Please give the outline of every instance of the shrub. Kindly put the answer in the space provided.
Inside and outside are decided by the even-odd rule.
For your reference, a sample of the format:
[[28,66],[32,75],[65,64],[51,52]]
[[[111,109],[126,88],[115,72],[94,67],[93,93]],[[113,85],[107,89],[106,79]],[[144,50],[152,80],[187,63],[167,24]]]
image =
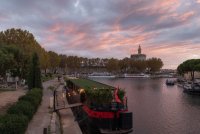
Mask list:
[[17,103],[9,108],[7,112],[8,114],[12,114],[23,115],[27,116],[29,120],[31,120],[35,111],[37,110],[35,109],[34,108],[31,104],[30,102],[26,101],[18,101]]
[[28,118],[27,117],[23,115],[7,114],[3,116],[2,116],[0,120],[0,130],[1,134],[24,134],[27,127],[28,122]]
[[40,69],[39,58],[37,54],[38,53],[33,53],[33,54],[30,65],[29,69],[28,80],[28,87],[29,89],[36,88],[42,88],[41,73]]
[[40,89],[33,89],[29,91],[27,91],[29,92],[25,95],[19,98],[18,102],[12,106],[7,110],[7,114],[3,116],[0,116],[0,134],[24,134],[28,124],[28,121],[31,120],[39,105],[42,99],[42,90]]
[[27,101],[31,103],[34,107],[35,111],[37,109],[42,99],[42,90],[40,89],[33,89],[26,94],[26,95],[19,98],[19,101],[23,101],[21,100],[26,101]]

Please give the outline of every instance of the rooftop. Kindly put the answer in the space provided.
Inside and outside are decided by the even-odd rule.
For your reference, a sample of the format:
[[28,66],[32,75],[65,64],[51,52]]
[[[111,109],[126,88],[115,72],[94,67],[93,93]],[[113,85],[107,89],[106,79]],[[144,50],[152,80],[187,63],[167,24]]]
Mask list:
[[73,84],[81,88],[86,89],[96,88],[99,89],[116,89],[113,87],[102,83],[87,79],[79,78],[77,79],[69,79]]

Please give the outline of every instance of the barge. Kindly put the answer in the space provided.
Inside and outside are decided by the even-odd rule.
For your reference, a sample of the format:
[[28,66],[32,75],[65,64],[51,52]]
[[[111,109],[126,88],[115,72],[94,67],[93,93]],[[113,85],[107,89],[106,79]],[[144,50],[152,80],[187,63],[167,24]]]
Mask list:
[[75,110],[74,111],[76,116],[78,112],[79,122],[81,123],[79,124],[83,132],[83,133],[88,134],[98,133],[103,134],[127,134],[132,132],[133,131],[132,124],[132,112],[128,112],[127,102],[127,98],[125,94],[125,91],[119,88],[117,88],[101,83],[92,80],[79,78],[67,78],[66,81],[66,95],[69,103],[73,104],[74,103],[81,103],[83,104],[81,109]]

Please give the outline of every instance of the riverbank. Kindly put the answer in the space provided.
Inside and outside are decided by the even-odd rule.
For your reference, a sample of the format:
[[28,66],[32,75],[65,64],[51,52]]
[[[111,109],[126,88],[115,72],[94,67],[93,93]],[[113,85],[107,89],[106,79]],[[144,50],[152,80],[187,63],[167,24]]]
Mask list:
[[[82,134],[82,132],[79,126],[77,121],[76,121],[73,113],[71,109],[72,108],[67,108],[69,109],[63,109],[58,111],[58,115],[59,115],[61,121],[61,125],[63,134]],[[67,102],[66,96],[64,97],[65,96],[60,96],[63,97],[62,100],[65,105],[69,105],[68,100]],[[63,86],[64,85],[60,85],[57,90],[58,92],[62,92]],[[58,97],[59,98],[61,99],[62,98]]]

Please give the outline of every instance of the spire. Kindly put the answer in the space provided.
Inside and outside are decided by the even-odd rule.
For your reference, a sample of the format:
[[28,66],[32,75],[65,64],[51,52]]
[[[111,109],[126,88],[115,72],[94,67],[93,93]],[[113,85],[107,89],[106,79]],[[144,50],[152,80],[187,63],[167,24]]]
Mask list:
[[139,54],[141,54],[141,50],[142,51],[140,46],[139,44],[138,53]]

